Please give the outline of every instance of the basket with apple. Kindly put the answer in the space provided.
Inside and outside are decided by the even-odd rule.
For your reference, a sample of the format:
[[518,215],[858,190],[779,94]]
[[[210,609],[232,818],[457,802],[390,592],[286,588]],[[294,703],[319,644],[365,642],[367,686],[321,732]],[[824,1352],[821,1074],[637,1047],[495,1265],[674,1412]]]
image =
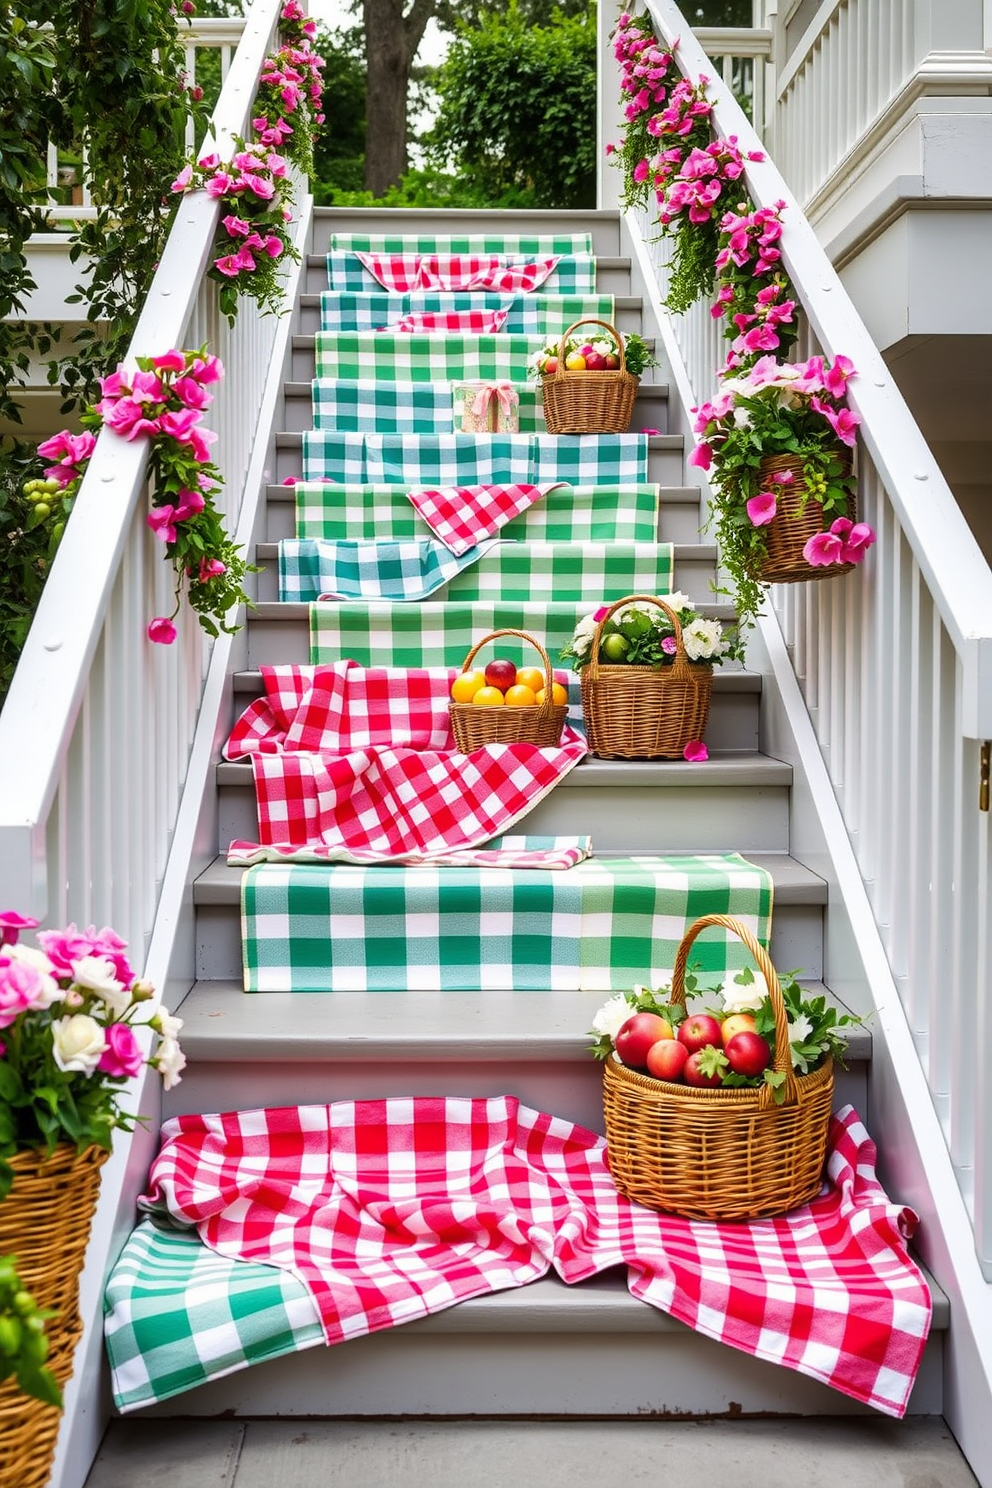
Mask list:
[[[467,655],[462,671],[452,685],[449,709],[452,730],[457,747],[463,753],[494,743],[528,742],[543,747],[558,747],[569,708],[567,690],[554,676],[548,655],[538,641],[523,631],[504,629],[492,632],[475,645]],[[495,656],[482,671],[472,667],[477,655],[485,646],[501,637],[518,637],[535,648],[541,659],[541,667],[520,667],[511,659]]]
[[[837,1014],[819,998],[801,1013],[798,984],[789,982],[790,1007],[770,957],[744,924],[730,916],[712,913],[693,922],[679,945],[668,1004],[647,997],[655,1011],[633,1011],[608,1039],[595,1024],[599,1039],[594,1051],[604,1059],[604,1117],[611,1173],[620,1192],[647,1207],[702,1220],[745,1220],[782,1214],[810,1200],[820,1189],[832,1105],[834,1059],[845,1047],[838,1025],[859,1020]],[[737,1012],[721,1020],[711,1013],[686,1013],[687,954],[698,935],[709,926],[722,927],[743,941],[764,979],[753,1014]]]
[[[640,378],[630,371],[624,337],[608,322],[590,318],[574,322],[562,335],[555,357],[546,359],[538,368],[541,378],[545,421],[550,434],[624,433],[629,428]],[[572,339],[580,326],[598,326],[605,331],[610,350],[603,351],[592,341],[578,343]]]

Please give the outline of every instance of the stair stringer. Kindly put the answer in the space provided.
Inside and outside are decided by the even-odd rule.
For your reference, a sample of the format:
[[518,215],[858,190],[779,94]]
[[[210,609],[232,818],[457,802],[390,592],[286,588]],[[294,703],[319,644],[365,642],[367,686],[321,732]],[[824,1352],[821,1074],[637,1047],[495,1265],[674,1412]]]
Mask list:
[[[133,1094],[133,1108],[143,1119],[131,1135],[117,1133],[113,1154],[104,1168],[80,1290],[80,1312],[85,1326],[75,1357],[73,1374],[65,1392],[65,1405],[49,1488],[83,1488],[113,1410],[103,1345],[103,1302],[106,1280],[134,1226],[136,1203],[157,1150],[162,1114],[162,1082],[156,1071],[146,1069]],[[214,776],[217,757],[236,715],[232,677],[247,664],[246,629],[232,635],[222,632],[213,643],[182,795],[162,883],[143,973],[157,988],[165,1005],[174,1010],[195,982],[195,915],[191,884],[216,855],[218,805]],[[294,242],[301,257],[286,274],[286,297],[293,310],[285,315],[275,337],[234,540],[245,552],[253,553],[265,516],[264,492],[275,468],[275,436],[282,423],[284,385],[290,374],[293,331],[299,319],[299,291],[312,231],[312,196],[301,201]]]
[[913,1246],[951,1301],[951,1324],[944,1341],[943,1414],[983,1488],[992,1488],[992,1289],[983,1277],[976,1254],[971,1223],[908,1022],[884,949],[868,896],[777,618],[771,613],[760,618],[748,646],[748,664],[763,675],[760,749],[793,765],[790,829],[792,854],[827,881],[829,898],[824,913],[824,980],[844,1003],[869,1018],[873,1041],[865,1120],[878,1148],[880,1179],[893,1198],[911,1206],[921,1218]]

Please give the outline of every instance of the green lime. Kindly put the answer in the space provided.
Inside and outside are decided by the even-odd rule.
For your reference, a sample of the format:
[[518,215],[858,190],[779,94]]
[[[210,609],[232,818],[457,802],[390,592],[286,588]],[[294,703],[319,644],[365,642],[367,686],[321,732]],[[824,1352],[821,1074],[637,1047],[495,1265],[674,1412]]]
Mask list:
[[601,650],[608,660],[615,663],[624,662],[629,648],[629,642],[625,637],[617,633],[607,635],[601,644]]

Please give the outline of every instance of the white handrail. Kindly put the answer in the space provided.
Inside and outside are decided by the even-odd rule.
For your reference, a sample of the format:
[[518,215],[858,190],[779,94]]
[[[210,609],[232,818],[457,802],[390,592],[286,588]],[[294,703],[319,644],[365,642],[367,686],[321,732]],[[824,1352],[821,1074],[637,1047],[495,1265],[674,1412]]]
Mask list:
[[[147,620],[170,609],[171,571],[144,521],[146,447],[102,430],[46,585],[0,718],[0,900],[40,916],[112,923],[134,948],[145,949],[184,774],[210,646],[191,617],[184,615],[174,647],[154,647],[144,638]],[[276,323],[245,303],[232,331],[217,311],[215,287],[204,277],[221,207],[202,192],[183,198],[129,349],[129,359],[207,341],[229,369],[211,411],[230,524],[236,520],[255,429],[254,421]],[[245,137],[262,62],[275,38],[280,0],[255,0],[204,145],[229,154],[235,136]]]

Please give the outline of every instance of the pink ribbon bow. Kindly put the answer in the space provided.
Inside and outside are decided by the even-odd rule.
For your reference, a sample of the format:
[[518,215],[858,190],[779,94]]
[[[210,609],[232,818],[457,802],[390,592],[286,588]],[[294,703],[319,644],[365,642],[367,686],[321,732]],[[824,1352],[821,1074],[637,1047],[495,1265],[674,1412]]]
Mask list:
[[505,383],[483,385],[476,394],[471,407],[472,413],[477,417],[487,416],[491,403],[495,397],[501,411],[508,415],[512,409],[519,405],[519,394],[511,384]]

